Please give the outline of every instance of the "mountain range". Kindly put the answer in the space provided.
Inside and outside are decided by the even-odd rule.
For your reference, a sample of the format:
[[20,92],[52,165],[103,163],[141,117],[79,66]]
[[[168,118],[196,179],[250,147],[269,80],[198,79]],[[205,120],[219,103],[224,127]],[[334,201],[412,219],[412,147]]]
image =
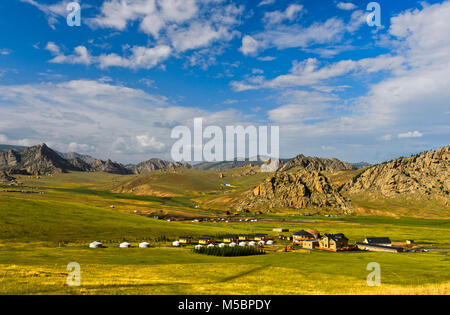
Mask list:
[[55,173],[62,173],[70,171],[95,172],[104,172],[116,174],[139,174],[162,169],[175,169],[181,167],[189,168],[191,165],[154,159],[134,165],[124,165],[120,163],[109,160],[104,161],[99,159],[96,159],[88,155],[84,155],[73,152],[69,153],[60,153],[51,149],[45,144],[40,145],[18,150],[10,149],[0,153],[0,170],[7,172],[9,174],[43,175]]

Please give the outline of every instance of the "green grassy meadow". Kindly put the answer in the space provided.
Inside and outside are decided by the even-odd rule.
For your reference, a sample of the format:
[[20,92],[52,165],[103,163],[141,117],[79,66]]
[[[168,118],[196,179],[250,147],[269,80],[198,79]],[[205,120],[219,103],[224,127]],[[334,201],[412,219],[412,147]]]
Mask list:
[[[198,208],[192,207],[195,200],[223,194],[217,187],[224,181],[233,185],[235,192],[246,189],[259,179],[238,176],[221,179],[210,174],[210,181],[200,184],[203,172],[199,178],[189,178],[190,174],[174,174],[174,180],[184,178],[185,184],[177,186],[172,195],[164,194],[155,195],[119,193],[116,189],[133,181],[143,181],[140,177],[93,173],[74,173],[45,176],[40,179],[21,176],[22,187],[0,187],[0,231],[0,294],[449,294],[450,290],[450,220],[435,218],[431,219],[405,216],[397,217],[389,216],[303,217],[294,212],[287,215],[275,214],[259,216],[259,222],[200,223],[157,220],[146,216],[152,213],[172,214],[186,217],[213,216],[222,213],[225,208],[202,206]],[[169,242],[182,235],[199,236],[206,234],[217,236],[229,233],[267,233],[275,235],[272,229],[278,227],[289,228],[291,232],[302,229],[313,228],[323,233],[344,233],[352,243],[363,240],[366,236],[389,236],[393,242],[403,242],[407,239],[414,239],[417,244],[431,252],[392,254],[388,253],[346,252],[337,253],[306,250],[283,252],[284,244],[277,242],[268,250],[266,255],[242,257],[219,257],[197,254],[189,248],[171,248]],[[81,265],[81,287],[70,287],[66,285],[67,265],[72,261]],[[368,287],[366,265],[371,262],[381,264],[381,287]],[[142,241],[149,241],[154,247],[149,249],[120,249],[117,244],[126,240],[135,246]],[[107,249],[90,249],[87,245],[94,240],[103,242]],[[3,192],[6,190],[18,190],[41,192],[37,193]],[[169,191],[171,187],[160,184],[158,191]]]

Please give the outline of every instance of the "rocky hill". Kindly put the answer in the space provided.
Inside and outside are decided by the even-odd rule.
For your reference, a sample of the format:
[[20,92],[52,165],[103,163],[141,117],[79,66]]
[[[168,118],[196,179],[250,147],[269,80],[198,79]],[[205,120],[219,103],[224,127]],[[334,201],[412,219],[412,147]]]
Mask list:
[[423,153],[406,158],[401,158],[388,162],[373,166],[364,171],[343,187],[343,191],[352,194],[362,193],[376,195],[380,195],[386,197],[392,197],[401,195],[406,196],[428,196],[439,197],[447,199],[447,204],[450,197],[449,193],[450,189],[450,147],[447,146],[435,151]]
[[312,171],[322,171],[333,172],[347,170],[355,170],[356,166],[346,162],[341,161],[335,158],[330,159],[314,157],[307,157],[303,155],[298,155],[298,156],[284,163],[279,169],[280,172],[283,172],[300,169],[304,169]]
[[126,168],[134,174],[142,174],[147,173],[158,170],[165,169],[172,170],[183,167],[184,168],[191,168],[190,164],[184,163],[172,162],[166,161],[159,159],[152,159],[147,161],[139,163],[140,164],[134,165],[127,165]]
[[12,150],[0,153],[0,170],[6,171],[11,174],[31,174],[35,175],[42,174],[47,174],[59,172],[65,172],[71,170],[79,170],[66,160],[62,158],[59,154],[51,149],[45,144],[40,145],[28,148],[19,152]]
[[8,184],[16,182],[16,178],[13,177],[9,175],[4,171],[0,171],[0,184]]
[[11,174],[30,174],[34,175],[43,174],[48,174],[71,171],[94,172],[104,172],[123,175],[130,174],[139,174],[161,169],[173,169],[181,167],[189,168],[191,165],[164,161],[159,159],[154,159],[134,165],[124,165],[120,163],[109,160],[105,161],[94,158],[88,155],[84,155],[73,152],[69,153],[60,153],[50,149],[45,143],[34,147],[27,148],[21,151],[10,150],[5,152],[0,152],[0,170],[5,171]]
[[327,178],[322,175],[317,171],[309,171],[305,169],[299,169],[296,173],[292,174],[284,172],[278,172],[274,175],[268,178],[262,183],[251,191],[246,193],[244,197],[238,202],[237,208],[241,210],[248,209],[255,209],[292,208],[302,209],[307,208],[321,208],[334,209],[341,213],[351,213],[348,203],[344,197],[328,183]]

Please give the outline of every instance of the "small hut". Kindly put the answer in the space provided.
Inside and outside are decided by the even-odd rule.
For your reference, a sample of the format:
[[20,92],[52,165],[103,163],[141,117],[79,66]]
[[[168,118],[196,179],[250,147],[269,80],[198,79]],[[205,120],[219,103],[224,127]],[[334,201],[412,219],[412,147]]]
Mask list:
[[124,242],[120,244],[119,247],[122,248],[131,248],[131,244],[127,242]]
[[147,242],[143,242],[139,244],[139,248],[150,248],[150,243]]
[[235,247],[237,244],[235,242],[231,242],[229,245],[229,247]]
[[174,241],[172,244],[173,247],[180,247],[180,242],[178,241]]
[[246,242],[241,242],[240,241],[239,246],[244,247],[247,245]]

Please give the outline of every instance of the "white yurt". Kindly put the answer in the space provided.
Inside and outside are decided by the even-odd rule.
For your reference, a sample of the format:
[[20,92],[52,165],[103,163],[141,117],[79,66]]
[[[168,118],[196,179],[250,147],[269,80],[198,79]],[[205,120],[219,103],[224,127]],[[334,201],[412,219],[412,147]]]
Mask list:
[[273,245],[274,243],[274,241],[272,240],[268,240],[266,244],[269,245]]
[[172,244],[173,247],[180,247],[180,242],[178,241],[174,241]]
[[210,244],[206,247],[211,247],[209,248],[214,247],[216,246],[214,244]]
[[239,246],[245,247],[247,245],[246,242],[241,242],[240,241]]
[[122,248],[130,248],[131,246],[131,244],[127,242],[124,242],[120,244],[119,247]]
[[235,247],[237,244],[233,242],[229,244],[229,247]]
[[139,244],[139,248],[149,248],[150,247],[150,243],[146,242],[143,242]]
[[259,240],[258,245],[265,245],[265,241],[260,241]]
[[221,243],[217,246],[221,248],[225,247],[225,244],[224,243]]
[[250,241],[249,244],[249,246],[255,246],[256,244],[256,242],[252,241]]
[[197,245],[193,248],[198,249],[199,249],[203,247],[203,245],[199,245],[201,244]]
[[93,242],[88,246],[91,248],[102,248],[103,246],[101,242],[93,241],[95,242]]

